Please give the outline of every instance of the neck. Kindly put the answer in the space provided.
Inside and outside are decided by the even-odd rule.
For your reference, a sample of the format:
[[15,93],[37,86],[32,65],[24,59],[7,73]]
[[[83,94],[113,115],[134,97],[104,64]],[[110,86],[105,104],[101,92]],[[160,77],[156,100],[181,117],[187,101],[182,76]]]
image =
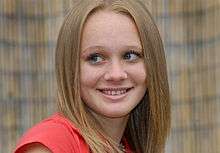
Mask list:
[[123,117],[117,118],[110,118],[103,116],[98,116],[97,114],[93,114],[96,119],[97,119],[104,130],[104,132],[108,135],[113,139],[115,143],[120,144],[122,138],[124,133],[124,131],[126,127],[129,116],[129,115]]

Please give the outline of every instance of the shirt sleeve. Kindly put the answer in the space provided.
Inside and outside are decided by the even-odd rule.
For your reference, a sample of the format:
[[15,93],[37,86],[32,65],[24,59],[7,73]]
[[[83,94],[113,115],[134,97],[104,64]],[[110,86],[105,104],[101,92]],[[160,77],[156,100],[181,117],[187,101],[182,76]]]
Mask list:
[[71,132],[63,125],[59,123],[53,122],[43,122],[39,124],[30,129],[20,140],[14,152],[15,153],[21,153],[20,150],[25,146],[32,143],[39,143],[45,146],[54,153],[77,153],[81,152],[79,150],[80,140],[77,133]]

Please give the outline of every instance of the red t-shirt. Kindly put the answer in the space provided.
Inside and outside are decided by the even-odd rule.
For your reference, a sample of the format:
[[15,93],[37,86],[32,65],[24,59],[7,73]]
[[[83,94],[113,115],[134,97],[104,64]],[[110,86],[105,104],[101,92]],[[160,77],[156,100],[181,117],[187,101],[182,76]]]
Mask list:
[[[36,125],[25,133],[18,143],[14,153],[20,153],[21,148],[28,144],[35,143],[40,143],[45,146],[54,153],[90,153],[89,148],[87,144],[85,142],[79,131],[73,124],[73,123],[63,116],[59,114],[55,114],[50,117],[49,118],[44,120]],[[125,140],[124,142],[126,149],[126,153],[131,153],[130,148],[127,142]]]

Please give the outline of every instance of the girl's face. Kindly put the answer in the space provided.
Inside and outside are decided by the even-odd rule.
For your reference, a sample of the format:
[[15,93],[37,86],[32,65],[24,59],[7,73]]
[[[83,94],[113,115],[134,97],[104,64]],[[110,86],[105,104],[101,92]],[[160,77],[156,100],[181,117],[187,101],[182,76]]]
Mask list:
[[82,37],[80,61],[81,59],[81,72],[80,76],[81,92],[81,97],[84,102],[91,112],[96,114],[96,115],[108,117],[112,118],[125,117],[131,112],[143,97],[146,91],[146,75],[142,47],[136,26],[132,19],[128,16],[121,14],[108,11],[98,11],[90,16],[87,20],[84,27]]

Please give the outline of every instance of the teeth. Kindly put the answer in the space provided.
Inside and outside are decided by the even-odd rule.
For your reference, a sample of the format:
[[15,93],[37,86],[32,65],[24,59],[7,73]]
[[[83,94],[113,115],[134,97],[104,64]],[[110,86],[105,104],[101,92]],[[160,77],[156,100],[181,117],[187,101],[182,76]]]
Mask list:
[[112,90],[102,90],[101,92],[108,95],[114,95],[112,96],[117,95],[125,94],[126,92],[126,90],[116,90],[118,91]]

